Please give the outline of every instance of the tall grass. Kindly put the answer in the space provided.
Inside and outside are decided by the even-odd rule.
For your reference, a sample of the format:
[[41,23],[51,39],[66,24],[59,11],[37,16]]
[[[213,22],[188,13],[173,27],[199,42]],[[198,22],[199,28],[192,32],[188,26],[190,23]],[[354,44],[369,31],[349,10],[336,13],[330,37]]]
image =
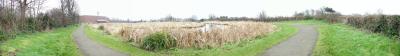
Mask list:
[[125,41],[121,38],[119,38],[115,36],[108,35],[104,35],[103,31],[96,30],[95,28],[87,27],[85,29],[85,33],[92,39],[98,42],[116,50],[121,50],[119,51],[131,53],[132,56],[160,56],[254,56],[258,54],[262,53],[267,49],[277,44],[282,41],[286,40],[297,32],[297,29],[289,25],[285,24],[276,24],[277,26],[274,32],[269,33],[265,33],[254,37],[255,39],[243,41],[232,43],[226,43],[222,45],[224,46],[219,47],[203,49],[195,48],[174,48],[167,50],[163,50],[155,51],[151,52],[140,49],[137,47],[130,45],[136,43],[130,43]]
[[[153,22],[149,23],[136,23],[123,25],[119,24],[103,24],[106,30],[104,31],[113,32],[118,32],[119,30],[119,34],[115,34],[113,35],[118,35],[123,37],[126,41],[130,41],[137,44],[136,46],[141,45],[144,39],[144,37],[152,33],[163,31],[173,36],[173,38],[177,40],[177,47],[182,48],[189,48],[193,47],[198,48],[202,48],[219,47],[226,43],[231,43],[250,40],[253,39],[257,36],[263,34],[268,33],[273,31],[275,27],[274,25],[268,23],[258,22],[205,22],[208,23],[214,23],[224,25],[224,26],[225,27],[212,29],[211,31],[202,31],[201,29],[204,25],[205,23],[182,22],[181,22]],[[119,25],[117,26],[115,28],[115,25]]]

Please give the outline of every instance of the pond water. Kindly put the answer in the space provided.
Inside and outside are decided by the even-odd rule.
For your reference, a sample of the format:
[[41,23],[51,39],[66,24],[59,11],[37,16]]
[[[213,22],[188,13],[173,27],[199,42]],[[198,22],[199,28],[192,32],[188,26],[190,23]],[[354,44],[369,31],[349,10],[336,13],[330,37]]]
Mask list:
[[201,32],[205,32],[212,31],[214,29],[224,29],[225,25],[221,24],[211,23],[206,23],[200,28]]

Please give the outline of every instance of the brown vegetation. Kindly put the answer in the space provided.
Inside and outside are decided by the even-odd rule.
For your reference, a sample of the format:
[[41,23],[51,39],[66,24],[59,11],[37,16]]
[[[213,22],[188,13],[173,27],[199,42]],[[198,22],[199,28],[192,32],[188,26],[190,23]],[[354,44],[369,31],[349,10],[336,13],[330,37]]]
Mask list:
[[111,32],[111,34],[121,36],[127,41],[135,43],[139,45],[143,42],[144,37],[152,33],[163,31],[173,36],[174,39],[176,39],[177,45],[178,47],[183,48],[194,47],[199,48],[212,47],[216,47],[221,46],[227,43],[235,43],[252,39],[259,35],[265,34],[273,31],[275,27],[274,25],[268,23],[260,22],[250,22],[237,21],[233,22],[205,22],[201,23],[191,22],[154,22],[132,23],[107,23],[91,25],[94,27],[99,27],[104,26],[105,31]]

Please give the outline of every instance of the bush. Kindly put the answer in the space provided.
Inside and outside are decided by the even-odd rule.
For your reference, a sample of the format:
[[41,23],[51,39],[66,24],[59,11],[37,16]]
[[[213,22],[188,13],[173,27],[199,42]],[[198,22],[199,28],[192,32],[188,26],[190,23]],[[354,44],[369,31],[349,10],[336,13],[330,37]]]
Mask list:
[[350,16],[348,19],[348,23],[346,24],[348,24],[355,27],[364,29],[368,30],[372,32],[378,33],[382,33],[386,35],[386,36],[393,37],[399,36],[400,28],[400,16],[398,15],[368,15],[366,16]]
[[26,24],[22,25],[21,23],[21,28],[23,28],[19,30],[23,30],[24,33],[32,33],[37,31],[38,27],[39,27],[37,23],[39,21],[35,20],[38,18],[29,17],[31,18],[27,18]]
[[105,27],[102,25],[100,25],[98,29],[100,30],[104,30]]
[[170,35],[164,32],[157,32],[152,34],[151,34],[145,37],[144,41],[142,43],[141,47],[147,50],[157,50],[168,49],[176,46],[176,40]]
[[3,31],[0,30],[0,43],[5,40],[6,40],[5,33],[4,35]]

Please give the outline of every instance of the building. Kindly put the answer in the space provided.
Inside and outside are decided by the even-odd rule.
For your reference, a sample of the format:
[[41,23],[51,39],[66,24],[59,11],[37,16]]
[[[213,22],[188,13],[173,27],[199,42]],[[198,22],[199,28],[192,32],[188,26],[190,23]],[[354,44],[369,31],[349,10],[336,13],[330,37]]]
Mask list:
[[80,16],[80,21],[83,23],[107,23],[111,20],[107,17],[103,16],[98,16],[86,15],[82,15],[84,16]]

